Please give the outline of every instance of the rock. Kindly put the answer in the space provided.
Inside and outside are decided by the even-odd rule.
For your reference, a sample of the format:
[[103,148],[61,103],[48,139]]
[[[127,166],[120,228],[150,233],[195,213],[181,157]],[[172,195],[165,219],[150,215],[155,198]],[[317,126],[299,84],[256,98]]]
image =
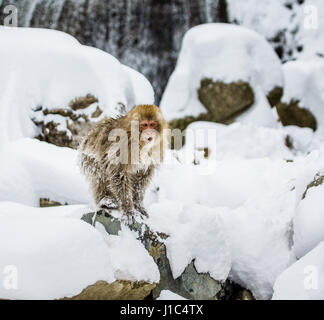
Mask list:
[[243,81],[234,82],[227,84],[220,81],[215,82],[210,79],[203,79],[200,83],[200,87],[198,90],[198,97],[200,101],[205,107],[207,111],[206,113],[202,113],[197,116],[188,116],[181,118],[171,120],[169,123],[171,129],[179,128],[181,130],[185,130],[189,124],[195,121],[211,121],[226,124],[232,123],[235,119],[238,116],[250,107],[251,107],[254,102],[254,95],[253,90],[249,84]]
[[51,108],[51,109],[40,107],[35,111],[35,116],[33,119],[34,123],[38,126],[41,132],[36,138],[42,141],[44,141],[63,147],[67,147],[76,149],[83,137],[87,134],[94,124],[102,118],[103,112],[98,104],[98,100],[93,95],[89,94],[84,97],[79,97],[70,102],[68,107],[64,108]]
[[287,147],[288,148],[291,150],[293,150],[293,141],[290,135],[286,135],[285,140],[285,144]]
[[243,81],[232,82],[227,84],[220,81],[215,82],[210,79],[202,79],[200,83],[200,87],[198,90],[198,96],[200,101],[206,108],[209,114],[210,121],[223,123],[227,123],[246,110],[254,103],[254,95],[253,90],[249,84]]
[[[153,289],[152,294],[153,298],[157,298],[160,294],[161,290],[169,290],[185,298],[197,300],[203,299],[210,300],[220,300],[230,299],[234,296],[235,290],[233,289],[235,285],[231,281],[227,280],[224,282],[217,281],[211,277],[208,273],[198,273],[194,265],[194,260],[188,265],[180,277],[174,279],[172,273],[169,261],[167,257],[166,248],[163,241],[169,236],[165,234],[151,231],[145,223],[136,222],[129,228],[138,233],[138,238],[153,258],[159,269],[160,273],[160,283]],[[100,222],[108,233],[116,236],[121,228],[119,220],[113,217],[110,213],[99,211],[94,218],[95,213],[88,213],[81,218],[92,225],[96,222]]]
[[[51,200],[47,198],[40,198],[40,207],[50,207],[57,206],[61,206],[64,205],[59,202]],[[67,203],[63,204],[66,205],[67,205]]]
[[291,99],[289,103],[280,103],[276,106],[280,121],[281,121],[284,126],[295,125],[301,127],[309,127],[315,131],[317,128],[317,123],[316,119],[312,113],[307,109],[299,107],[299,101]]
[[108,283],[104,281],[99,281],[94,284],[87,287],[79,294],[73,297],[69,298],[64,298],[61,300],[143,300],[149,295],[156,285],[157,284],[152,284],[142,281],[137,282],[122,280],[117,280],[112,283]]
[[237,296],[236,300],[255,300],[255,299],[250,291],[246,289],[242,289]]
[[269,102],[272,107],[275,106],[280,102],[283,95],[283,88],[278,86],[276,86],[267,94],[267,98]]
[[95,98],[95,97],[89,94],[85,97],[80,97],[75,99],[69,103],[70,108],[75,111],[80,109],[84,109],[91,105],[92,104],[99,101]]

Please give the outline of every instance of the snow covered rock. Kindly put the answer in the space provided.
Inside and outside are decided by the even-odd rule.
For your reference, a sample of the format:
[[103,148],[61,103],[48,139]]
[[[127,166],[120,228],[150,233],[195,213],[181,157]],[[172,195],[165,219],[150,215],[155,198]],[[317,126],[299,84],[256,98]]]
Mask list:
[[[170,235],[164,233],[151,227],[153,224],[148,221],[149,225],[140,221],[130,226],[130,229],[137,233],[137,237],[142,243],[154,260],[158,267],[160,272],[160,281],[157,287],[153,291],[153,296],[158,298],[161,290],[169,290],[179,295],[188,299],[204,299],[213,300],[229,298],[226,294],[227,290],[233,291],[233,284],[226,280],[230,265],[230,261],[225,242],[225,247],[220,246],[224,243],[224,234],[214,234],[216,241],[213,243],[209,241],[209,245],[217,250],[212,254],[209,246],[203,247],[208,244],[209,230],[201,229],[200,234],[203,238],[198,244],[192,241],[188,249],[183,255],[180,251],[185,249],[184,245],[192,235],[194,231],[189,228],[184,228],[179,235],[184,235],[185,239],[179,240],[174,232]],[[119,233],[122,227],[120,220],[120,213],[113,211],[110,213],[104,212],[100,212],[95,215],[91,213],[84,215],[83,220],[96,225],[104,226],[107,235],[114,235]],[[215,230],[215,213],[210,213],[210,219],[205,221],[205,226],[211,224],[210,230]],[[158,204],[157,209],[161,211],[166,209],[166,204]],[[187,225],[194,229],[197,224],[193,221]],[[177,207],[173,207],[176,215]],[[199,253],[198,247],[204,251]],[[173,243],[167,243],[170,238]],[[182,268],[178,273],[177,267]],[[197,214],[195,219],[200,219]],[[192,216],[197,213],[191,212]],[[178,247],[178,251],[176,253],[176,247]],[[189,253],[189,259],[186,259]]]
[[[269,126],[275,125],[275,119],[272,113],[268,99],[274,104],[279,101],[283,84],[283,77],[280,61],[271,47],[262,36],[246,28],[228,24],[212,23],[197,26],[189,30],[184,37],[181,50],[176,67],[170,78],[161,102],[161,107],[168,120],[187,117],[186,123],[196,120],[210,120],[220,122],[227,122],[237,117],[239,121]],[[244,111],[246,111],[241,117],[237,116]]]
[[311,251],[284,271],[277,279],[274,286],[274,293],[272,299],[275,300],[324,300],[324,242],[321,242]]
[[309,127],[315,130],[318,128],[322,130],[323,124],[324,112],[322,106],[324,104],[323,89],[324,58],[314,58],[312,59],[304,59],[288,62],[283,65],[283,69],[285,78],[285,86],[282,101],[277,107],[280,119],[284,125],[297,125],[303,127]]
[[[82,122],[97,121],[103,116],[112,116],[119,113],[121,104],[128,110],[136,104],[143,103],[148,104],[154,102],[154,93],[151,85],[141,74],[121,64],[118,60],[107,53],[98,49],[81,45],[76,39],[62,32],[45,29],[0,27],[1,46],[0,53],[0,110],[0,144],[23,137],[34,137],[40,134],[44,140],[60,145],[73,146],[77,143],[72,140],[72,136]],[[32,119],[41,126],[39,130],[35,125]],[[50,130],[55,137],[50,138]]]

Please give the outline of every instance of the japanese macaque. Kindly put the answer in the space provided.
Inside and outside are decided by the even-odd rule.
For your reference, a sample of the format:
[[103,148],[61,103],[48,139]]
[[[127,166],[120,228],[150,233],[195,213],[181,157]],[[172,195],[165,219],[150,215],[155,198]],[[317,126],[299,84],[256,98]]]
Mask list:
[[133,223],[137,212],[144,216],[148,216],[143,204],[144,193],[154,173],[155,169],[163,159],[163,153],[168,144],[168,132],[166,123],[159,108],[154,105],[137,105],[127,115],[116,118],[106,118],[97,124],[84,139],[80,147],[80,166],[90,184],[95,202],[98,208],[105,209],[118,209],[122,211],[124,221],[129,224]]

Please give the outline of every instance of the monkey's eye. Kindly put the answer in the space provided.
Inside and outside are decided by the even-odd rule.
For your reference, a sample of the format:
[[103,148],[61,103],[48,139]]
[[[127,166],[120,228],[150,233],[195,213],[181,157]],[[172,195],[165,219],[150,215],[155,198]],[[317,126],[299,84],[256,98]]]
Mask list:
[[158,122],[153,120],[148,122],[150,123],[149,124],[150,128],[154,128],[153,129],[157,128],[158,124]]
[[141,128],[147,128],[149,124],[148,125],[148,121],[144,120],[145,121],[141,121],[139,124]]

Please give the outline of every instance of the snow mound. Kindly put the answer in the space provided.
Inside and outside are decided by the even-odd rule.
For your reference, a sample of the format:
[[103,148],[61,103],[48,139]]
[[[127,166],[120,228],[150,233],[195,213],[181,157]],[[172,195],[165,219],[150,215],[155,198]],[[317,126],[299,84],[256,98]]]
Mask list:
[[144,103],[148,104],[154,102],[154,96],[152,87],[146,79],[135,71],[120,64],[118,60],[107,53],[98,49],[81,45],[72,37],[62,32],[47,29],[13,28],[0,27],[1,44],[0,55],[0,67],[1,71],[0,80],[0,139],[5,142],[24,137],[30,137],[36,135],[36,129],[31,120],[34,110],[41,106],[48,109],[61,108],[68,106],[73,99],[91,94],[97,98],[105,115],[115,115],[119,110],[121,102],[128,110],[135,104]]
[[4,270],[7,265],[14,265],[17,269],[17,289],[9,290],[0,285],[0,298],[15,299],[50,299],[70,297],[79,293],[85,288],[99,280],[110,282],[115,280],[108,254],[108,249],[102,237],[96,230],[86,223],[80,220],[62,218],[40,219],[34,219],[22,217],[12,218],[1,214],[0,237],[0,250],[1,254],[0,269]]
[[138,281],[139,279],[150,283],[159,282],[160,278],[160,274],[158,268],[153,259],[145,249],[140,241],[137,240],[138,235],[134,232],[130,231],[126,226],[122,226],[122,229],[117,236],[107,234],[103,225],[96,223],[96,227],[102,234],[109,248],[109,257],[116,277],[120,280],[125,280]]
[[274,287],[274,293],[272,299],[275,300],[324,300],[324,242],[321,242],[320,244],[306,255],[296,262],[281,274],[276,281]]
[[314,248],[319,242],[324,241],[324,229],[323,231],[324,219],[323,211],[324,201],[323,195],[324,189],[324,184],[308,189],[306,197],[299,203],[294,221],[294,247],[297,257],[299,258],[303,256],[308,252]]
[[[100,280],[110,283],[116,280],[146,281],[151,283],[159,281],[159,271],[152,258],[141,244],[129,230],[122,230],[118,236],[103,235],[89,224],[79,218],[90,209],[85,206],[66,206],[51,208],[35,208],[8,202],[0,202],[0,270],[5,272],[0,272],[0,282],[8,285],[0,286],[0,297],[7,299],[55,299],[74,296],[78,294],[84,289]],[[16,286],[10,289],[9,285]]]
[[[219,214],[217,210],[210,209],[207,207],[197,205],[191,206],[185,206],[180,203],[176,203],[171,201],[164,201],[156,203],[149,207],[150,217],[148,222],[152,230],[157,230],[168,233],[169,237],[166,241],[167,254],[174,278],[179,277],[190,263],[195,260],[194,264],[198,272],[206,273],[209,272],[212,277],[217,280],[226,280],[231,267],[231,259],[228,242],[224,233]],[[173,220],[171,227],[169,222],[171,218]]]
[[270,194],[265,194],[259,193],[255,198],[248,201],[242,206],[232,211],[223,214],[224,223],[229,240],[232,258],[232,266],[230,277],[235,282],[252,291],[253,294],[256,299],[269,299],[272,295],[272,289],[277,276],[289,266],[294,260],[294,254],[291,248],[292,244],[292,218],[294,213],[295,199],[295,193],[290,191],[284,191],[282,186],[278,192],[274,192]]
[[26,138],[15,141],[9,144],[1,150],[1,154],[7,155],[0,158],[0,201],[12,201],[33,206],[39,206],[39,202],[40,198],[49,198],[63,204],[66,202],[70,204],[89,203],[90,199],[90,194],[85,180],[82,176],[77,165],[78,156],[76,151],[68,148],[62,148],[34,139]]
[[162,98],[161,105],[167,120],[189,116],[196,116],[206,111],[204,106],[198,101],[197,90],[200,86],[200,81],[205,78],[228,83],[241,80],[249,83],[253,89],[255,96],[254,106],[247,112],[249,116],[245,116],[240,120],[267,125],[276,125],[269,105],[265,96],[274,88],[283,84],[283,78],[280,61],[271,47],[263,37],[255,32],[246,28],[228,24],[212,23],[197,26],[191,29],[185,34],[176,67],[170,78]]
[[[201,150],[208,147],[208,158],[220,160],[241,158],[245,159],[260,158],[264,157],[285,159],[293,157],[292,153],[285,144],[285,140],[287,136],[285,129],[276,129],[257,126],[250,124],[242,124],[238,122],[230,125],[226,125],[215,123],[198,121],[189,125],[186,130],[186,143],[185,148],[192,149],[192,154],[194,154],[194,150]],[[301,140],[297,138],[296,143]]]

